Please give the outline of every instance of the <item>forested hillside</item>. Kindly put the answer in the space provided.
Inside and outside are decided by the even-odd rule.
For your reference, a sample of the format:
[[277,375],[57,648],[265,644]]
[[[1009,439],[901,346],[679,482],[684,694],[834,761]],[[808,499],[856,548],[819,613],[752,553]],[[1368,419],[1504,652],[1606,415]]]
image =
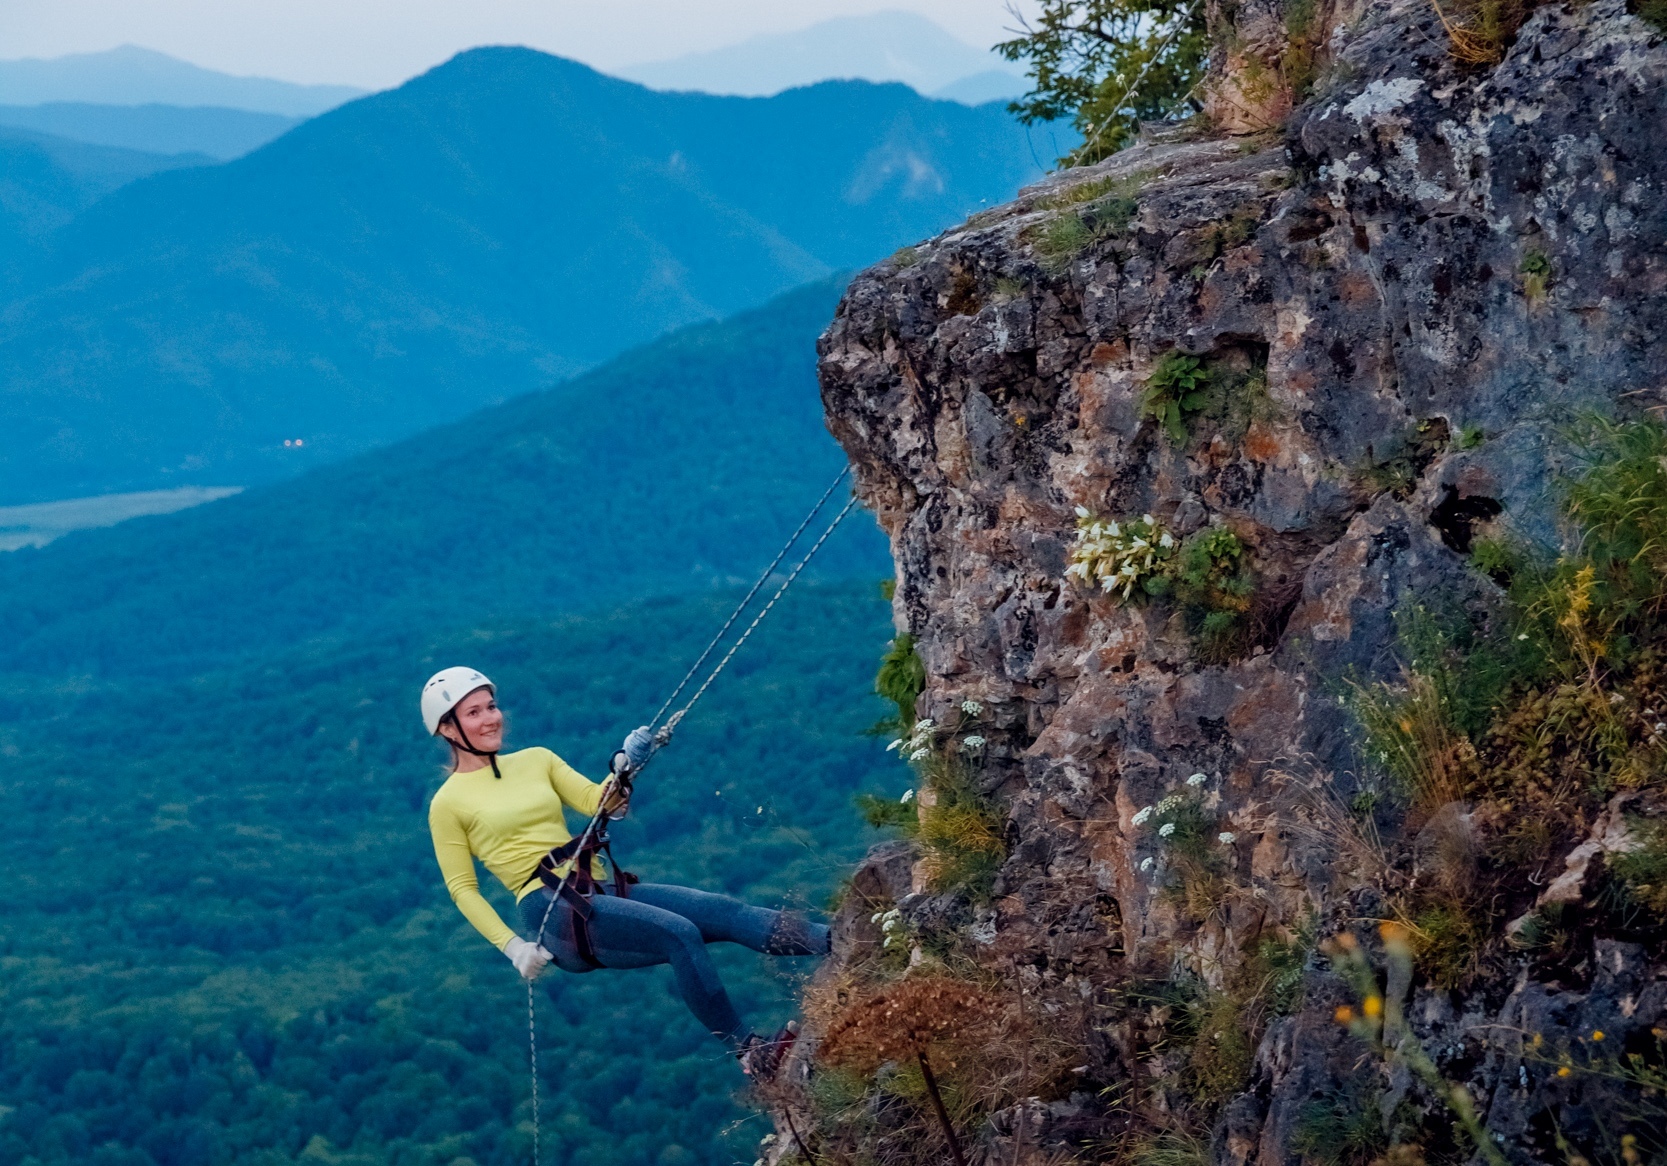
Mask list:
[[87,143],[8,124],[0,124],[0,282],[13,273],[34,248],[103,196],[132,181],[163,170],[209,163],[208,156],[186,157]]
[[395,439],[573,374],[675,327],[736,312],[806,281],[872,260],[1010,194],[1038,168],[1024,130],[1000,109],[929,101],[900,85],[830,82],[763,100],[655,92],[528,49],[474,49],[398,88],[333,109],[237,161],[130,184],[56,233],[13,287],[13,301],[0,315],[0,419],[11,438],[0,451],[0,503],[183,484],[258,484]]
[[[815,392],[814,339],[833,309],[842,280],[807,287],[730,321],[686,329],[572,381],[347,462],[203,507],[64,538],[48,547],[0,556],[0,674],[130,675],[193,672],[312,639],[608,605],[639,596],[724,585],[754,575],[842,466],[841,454],[825,434]],[[882,542],[869,521],[859,519],[828,546],[820,573],[877,578],[890,573]]]
[[[0,811],[9,826],[0,871],[9,898],[0,943],[0,1161],[29,1165],[200,1166],[306,1163],[509,1166],[527,1161],[529,1130],[525,997],[515,971],[452,910],[434,867],[425,826],[426,799],[441,779],[440,756],[422,736],[413,695],[434,668],[467,659],[500,681],[515,745],[546,743],[594,774],[622,733],[653,710],[735,598],[727,593],[520,624],[471,622],[464,601],[451,631],[413,631],[321,651],[296,650],[198,680],[95,687],[33,679],[11,683],[0,703]],[[643,779],[636,813],[618,832],[622,853],[637,872],[772,901],[820,907],[864,841],[849,798],[897,777],[895,762],[859,730],[878,713],[864,697],[890,622],[873,582],[792,593]],[[741,1075],[683,1009],[660,971],[560,977],[557,1005],[539,998],[547,1162],[655,1166],[732,1162],[762,1131],[733,1101]],[[761,1024],[786,1016],[784,967],[742,952],[723,966]]]

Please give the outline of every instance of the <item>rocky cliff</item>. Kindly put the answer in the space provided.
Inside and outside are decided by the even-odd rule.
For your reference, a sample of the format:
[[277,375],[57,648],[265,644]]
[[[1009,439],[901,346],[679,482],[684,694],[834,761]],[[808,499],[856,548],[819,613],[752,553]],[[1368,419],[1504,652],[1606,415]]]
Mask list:
[[[1157,130],[1101,165],[1067,171],[856,278],[819,349],[826,415],[895,551],[895,620],[926,676],[901,748],[920,774],[920,820],[859,870],[842,917],[839,956],[809,991],[809,1036],[819,1038],[911,976],[956,979],[984,994],[948,1022],[936,1081],[967,1156],[986,1161],[1644,1161],[1664,1159],[1667,962],[1645,863],[1664,802],[1652,609],[1578,583],[1597,538],[1567,486],[1605,456],[1649,469],[1650,418],[1667,409],[1667,44],[1618,0],[1539,7],[1496,62],[1464,63],[1428,0],[1390,0],[1324,11],[1310,91],[1272,96],[1242,125]],[[779,1085],[776,1157],[945,1162],[950,1151],[906,1056],[819,1064],[810,1039]],[[956,849],[991,852],[990,871],[955,874]]]

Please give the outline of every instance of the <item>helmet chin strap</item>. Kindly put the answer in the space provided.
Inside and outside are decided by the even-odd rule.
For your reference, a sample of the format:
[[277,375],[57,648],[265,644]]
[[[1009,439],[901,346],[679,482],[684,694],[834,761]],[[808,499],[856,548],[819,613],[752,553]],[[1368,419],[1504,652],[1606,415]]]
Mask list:
[[497,762],[497,751],[487,751],[476,748],[469,740],[454,712],[448,713],[446,717],[457,731],[460,741],[455,741],[451,743],[472,755],[485,757],[489,760],[495,779],[502,779]]

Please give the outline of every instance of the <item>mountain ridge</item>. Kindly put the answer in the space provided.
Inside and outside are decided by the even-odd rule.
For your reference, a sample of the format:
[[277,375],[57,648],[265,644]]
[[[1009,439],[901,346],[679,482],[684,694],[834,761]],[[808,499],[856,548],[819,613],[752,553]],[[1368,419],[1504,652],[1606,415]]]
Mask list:
[[67,54],[53,58],[18,58],[0,61],[0,104],[35,105],[51,102],[85,102],[119,105],[167,104],[189,106],[219,106],[298,117],[313,116],[368,92],[353,86],[301,84],[269,78],[235,75],[202,67],[158,51],[129,44],[98,52]]
[[417,431],[577,372],[680,324],[725,316],[836,269],[854,267],[1012,191],[1037,171],[1022,131],[1004,112],[925,100],[902,85],[829,82],[765,99],[662,94],[529,49],[483,49],[464,54],[399,88],[333,109],[232,163],[132,183],[78,216],[14,281],[14,301],[0,313],[0,416],[20,439],[0,454],[0,503],[201,483],[256,485]]

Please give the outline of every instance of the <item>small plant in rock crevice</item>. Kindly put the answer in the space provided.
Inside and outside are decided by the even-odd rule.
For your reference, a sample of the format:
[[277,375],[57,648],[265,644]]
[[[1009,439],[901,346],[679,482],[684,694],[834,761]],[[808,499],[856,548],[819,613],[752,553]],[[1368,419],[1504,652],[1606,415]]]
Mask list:
[[986,899],[997,868],[1006,854],[1004,817],[997,805],[979,789],[978,780],[988,741],[976,728],[985,710],[980,702],[968,699],[959,704],[955,724],[945,727],[926,717],[915,721],[907,735],[893,740],[886,748],[897,753],[916,770],[922,790],[917,796],[912,788],[895,801],[870,794],[859,796],[858,807],[872,826],[893,828],[918,841],[924,852],[929,880],[936,892],[961,891],[977,902]]
[[1206,662],[1223,663],[1243,654],[1249,647],[1249,616],[1257,584],[1243,543],[1226,527],[1211,527],[1197,533],[1183,545],[1172,576],[1174,591],[1190,634],[1194,637]]
[[1519,271],[1522,277],[1524,297],[1531,303],[1539,302],[1545,298],[1551,284],[1553,271],[1549,257],[1543,252],[1536,250],[1527,253],[1519,265]]
[[1202,922],[1222,906],[1231,865],[1230,859],[1236,834],[1223,828],[1220,818],[1211,808],[1203,787],[1210,781],[1204,773],[1196,773],[1187,779],[1184,789],[1171,792],[1157,802],[1134,813],[1132,823],[1146,831],[1149,839],[1155,840],[1159,854],[1145,856],[1138,865],[1140,872],[1152,878],[1192,921]]
[[1076,534],[1065,576],[1129,602],[1139,598],[1172,598],[1204,663],[1225,663],[1242,655],[1250,647],[1255,631],[1250,617],[1256,598],[1256,577],[1247,547],[1226,527],[1206,527],[1181,542],[1151,514],[1121,520],[1104,518],[1078,506]]
[[1385,1131],[1380,1106],[1381,1090],[1357,1087],[1353,1090],[1331,1093],[1306,1102],[1298,1113],[1290,1142],[1291,1149],[1300,1155],[1305,1166],[1368,1166],[1389,1148],[1389,1136]]
[[1145,393],[1141,405],[1141,416],[1158,421],[1173,444],[1184,444],[1189,435],[1185,418],[1202,410],[1209,401],[1205,392],[1209,382],[1209,373],[1200,357],[1175,351],[1165,354],[1147,380]]
[[1077,191],[1094,187],[1095,183],[1084,183],[1043,201],[1075,208],[1051,218],[1027,232],[1042,268],[1053,274],[1060,274],[1092,245],[1124,233],[1138,212],[1138,201],[1129,193],[1116,193],[1097,198],[1085,206],[1071,196]]
[[1125,600],[1132,598],[1137,589],[1144,594],[1157,594],[1167,586],[1163,583],[1178,544],[1173,535],[1148,513],[1137,519],[1114,520],[1097,517],[1080,505],[1076,508],[1077,532],[1065,574],[1108,593],[1118,594]]
[[1538,5],[1538,0],[1431,0],[1432,5],[1448,36],[1452,56],[1458,61],[1472,65],[1492,65],[1502,60],[1523,23]]
[[1641,907],[1667,922],[1667,821],[1647,819],[1633,814],[1628,820],[1628,830],[1633,849],[1609,856],[1608,868],[1621,882],[1627,895]]
[[1172,350],[1161,358],[1147,380],[1140,407],[1142,418],[1156,420],[1170,444],[1178,448],[1207,433],[1217,433],[1236,443],[1255,421],[1272,419],[1276,413],[1269,399],[1265,351],[1243,351],[1232,348],[1204,357]]

